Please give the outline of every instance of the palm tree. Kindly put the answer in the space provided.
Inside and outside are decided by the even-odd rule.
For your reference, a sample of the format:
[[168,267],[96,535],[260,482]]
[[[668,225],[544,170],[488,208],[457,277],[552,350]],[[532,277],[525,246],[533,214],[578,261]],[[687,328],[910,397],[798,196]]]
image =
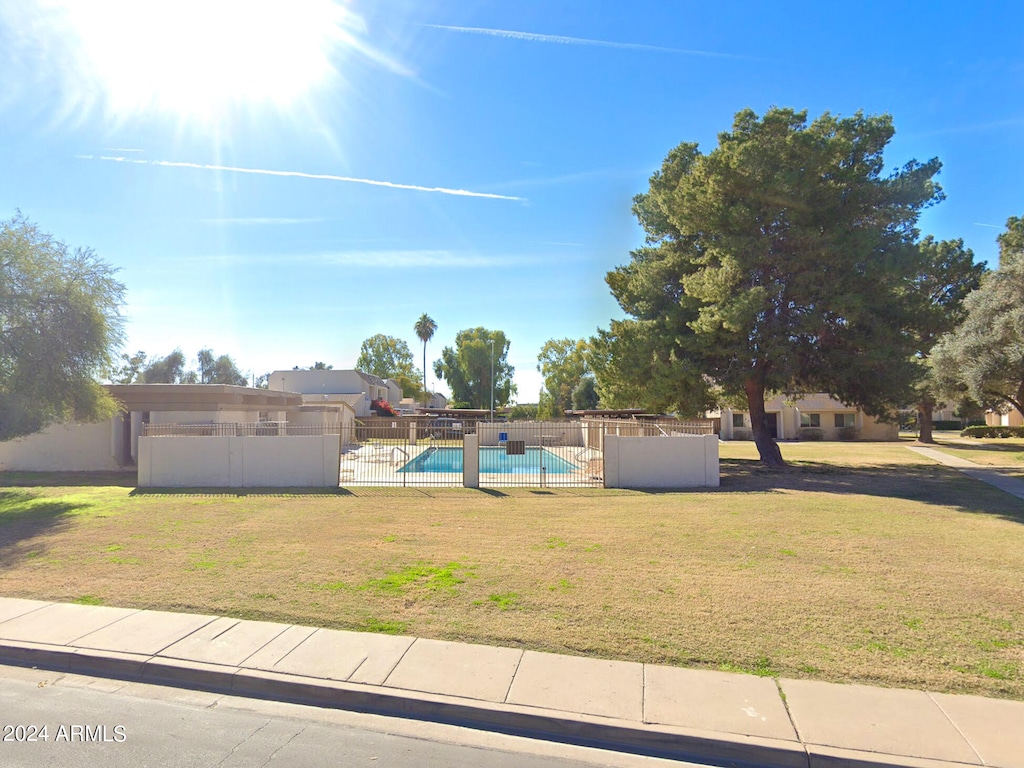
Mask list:
[[417,336],[423,343],[424,348],[423,367],[423,379],[424,405],[426,405],[427,386],[426,377],[427,372],[426,363],[426,344],[432,337],[437,328],[437,323],[424,312],[414,325],[414,330]]

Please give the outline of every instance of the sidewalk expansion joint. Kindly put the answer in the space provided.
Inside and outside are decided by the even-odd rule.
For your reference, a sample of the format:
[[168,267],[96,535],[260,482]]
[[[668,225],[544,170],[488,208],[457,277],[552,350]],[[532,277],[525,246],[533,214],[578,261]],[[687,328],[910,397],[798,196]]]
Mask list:
[[[321,631],[318,628],[311,632],[272,664],[268,671],[276,671],[275,669],[278,665],[315,635]],[[291,625],[287,628],[290,629],[297,625]],[[256,654],[255,653],[250,655],[247,659]],[[283,632],[273,638],[279,637]],[[273,641],[268,641],[266,645]]]
[[176,638],[164,646],[155,651],[152,655],[155,656],[159,656],[170,647],[193,635],[215,621],[219,617],[205,617],[210,619],[209,620],[178,638]]
[[[290,629],[293,625],[287,625],[279,632],[264,643],[243,659],[240,662],[238,666],[243,667],[249,659],[256,655]],[[299,645],[301,645],[300,641]]]
[[211,641],[215,640],[223,635],[241,623],[240,621],[236,621],[217,634],[210,638]]
[[[409,644],[395,663],[381,681],[379,685],[382,687],[388,686],[388,681],[394,672],[404,659],[411,649],[419,640],[419,638],[414,638],[413,642]],[[353,676],[355,673],[353,670]]]
[[75,643],[93,633],[109,628],[122,621],[141,612],[140,610],[135,610],[131,612],[99,627],[93,629],[83,634],[72,639],[68,642],[64,644],[70,647]]
[[801,735],[795,719],[791,711],[788,703],[787,696],[782,688],[780,679],[776,676],[773,681],[779,694],[780,699],[794,732],[797,741],[803,749],[807,762],[809,768],[811,768],[811,752]]
[[514,682],[525,654],[524,650],[520,649],[519,655],[517,659],[515,669],[514,669],[505,692],[502,703],[508,703],[508,698],[510,694],[512,686]]
[[967,735],[949,715],[938,700],[930,693],[926,692],[927,696],[936,706],[950,724],[964,740],[976,756],[978,765],[986,765],[985,761]]

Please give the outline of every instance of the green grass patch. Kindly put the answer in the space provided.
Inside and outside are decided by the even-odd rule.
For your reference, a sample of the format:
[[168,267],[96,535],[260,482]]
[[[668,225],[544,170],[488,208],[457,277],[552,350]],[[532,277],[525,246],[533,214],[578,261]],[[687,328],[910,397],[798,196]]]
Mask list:
[[83,595],[70,601],[74,604],[81,605],[91,605],[96,606],[103,605],[105,601],[101,598],[93,595]]
[[519,594],[515,592],[504,592],[506,593],[490,594],[487,599],[496,605],[498,609],[503,611],[518,607],[518,603],[520,598]]
[[760,656],[751,663],[722,662],[719,666],[720,671],[751,674],[763,677],[778,677],[780,672],[767,656]]
[[369,580],[362,585],[360,589],[375,591],[382,594],[393,595],[405,594],[408,590],[415,586],[434,593],[447,592],[455,592],[457,587],[465,582],[467,577],[472,575],[472,569],[458,562],[451,562],[444,566],[430,566],[421,563],[389,573],[383,577]]
[[381,634],[398,635],[406,634],[408,630],[408,622],[398,621],[383,620],[371,617],[365,620],[359,629],[363,631]]
[[140,565],[143,561],[137,557],[111,557],[106,560],[112,564],[123,565]]

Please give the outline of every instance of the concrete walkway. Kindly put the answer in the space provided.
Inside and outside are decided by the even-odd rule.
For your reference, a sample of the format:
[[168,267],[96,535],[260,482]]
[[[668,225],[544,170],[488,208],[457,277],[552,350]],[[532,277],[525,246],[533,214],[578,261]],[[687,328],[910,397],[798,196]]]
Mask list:
[[196,615],[0,598],[0,663],[145,682],[459,725],[478,729],[713,764],[796,767],[823,766],[911,766],[915,768],[966,765],[1024,768],[1024,702],[794,680],[593,659],[407,637],[360,633]]
[[1024,499],[1024,480],[1001,473],[998,468],[989,467],[931,448],[920,446],[906,446],[909,450],[945,465],[956,469],[964,474],[1000,489],[1020,499]]

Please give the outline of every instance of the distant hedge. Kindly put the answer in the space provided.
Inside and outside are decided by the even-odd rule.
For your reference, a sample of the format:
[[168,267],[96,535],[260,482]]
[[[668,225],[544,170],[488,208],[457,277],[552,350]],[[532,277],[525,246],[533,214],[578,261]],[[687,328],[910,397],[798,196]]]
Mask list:
[[840,441],[847,441],[858,440],[860,433],[858,429],[852,426],[849,426],[838,429],[837,436]]
[[960,434],[964,437],[983,438],[1001,438],[1024,437],[1024,426],[1010,427],[1012,426],[973,426],[962,430]]
[[938,430],[960,430],[964,428],[962,422],[959,420],[937,420],[933,422],[933,429]]

